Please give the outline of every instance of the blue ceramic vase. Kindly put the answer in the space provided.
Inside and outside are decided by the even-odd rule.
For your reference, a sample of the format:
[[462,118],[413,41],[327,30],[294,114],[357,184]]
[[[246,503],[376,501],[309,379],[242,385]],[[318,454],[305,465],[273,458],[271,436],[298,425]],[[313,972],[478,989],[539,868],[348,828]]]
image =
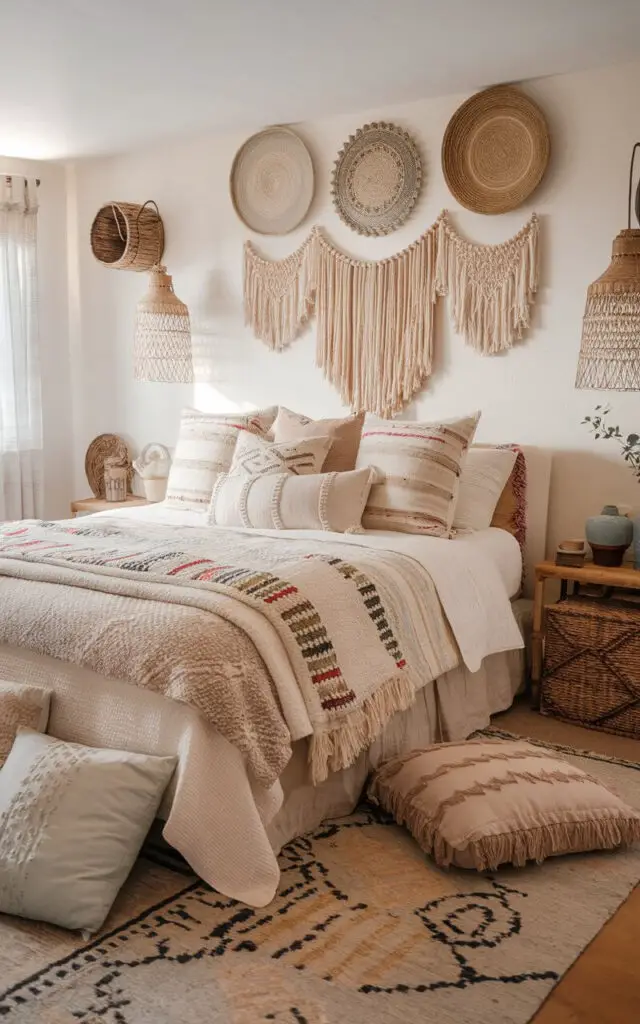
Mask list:
[[602,514],[586,519],[585,536],[592,549],[594,564],[605,566],[620,566],[625,552],[632,542],[634,531],[634,525],[628,517],[620,515],[617,506],[608,505],[603,508]]

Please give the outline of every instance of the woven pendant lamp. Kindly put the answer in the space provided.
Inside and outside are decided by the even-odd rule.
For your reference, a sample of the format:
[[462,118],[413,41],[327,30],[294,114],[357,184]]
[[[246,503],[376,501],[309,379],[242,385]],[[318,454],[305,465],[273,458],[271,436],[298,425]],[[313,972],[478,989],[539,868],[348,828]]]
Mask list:
[[192,349],[189,312],[187,307],[175,294],[170,276],[163,265],[158,264],[151,269],[149,289],[138,304],[134,345],[134,375],[136,380],[152,382],[174,382],[189,383],[193,381]]
[[628,228],[621,231],[614,240],[612,260],[604,274],[588,287],[581,345],[575,388],[609,390],[640,390],[640,229],[631,229],[631,207],[634,158],[640,143],[635,143],[632,153],[629,181]]

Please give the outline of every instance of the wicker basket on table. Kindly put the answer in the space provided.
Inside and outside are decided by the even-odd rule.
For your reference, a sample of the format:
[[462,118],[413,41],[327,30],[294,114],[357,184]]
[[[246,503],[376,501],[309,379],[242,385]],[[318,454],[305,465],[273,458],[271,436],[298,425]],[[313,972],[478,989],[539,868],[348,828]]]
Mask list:
[[625,736],[640,738],[640,605],[618,601],[602,601],[577,597],[546,607],[545,654],[541,693],[540,712],[578,724]]

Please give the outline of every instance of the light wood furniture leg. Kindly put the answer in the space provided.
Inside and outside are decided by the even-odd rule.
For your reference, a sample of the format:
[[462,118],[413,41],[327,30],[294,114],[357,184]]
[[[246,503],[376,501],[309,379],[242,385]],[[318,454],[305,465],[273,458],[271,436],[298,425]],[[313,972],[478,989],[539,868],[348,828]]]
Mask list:
[[543,644],[543,630],[542,632],[545,580],[543,576],[536,574],[534,594],[532,644],[532,668],[531,672],[532,684],[532,702],[534,707],[539,707],[539,693],[542,668]]

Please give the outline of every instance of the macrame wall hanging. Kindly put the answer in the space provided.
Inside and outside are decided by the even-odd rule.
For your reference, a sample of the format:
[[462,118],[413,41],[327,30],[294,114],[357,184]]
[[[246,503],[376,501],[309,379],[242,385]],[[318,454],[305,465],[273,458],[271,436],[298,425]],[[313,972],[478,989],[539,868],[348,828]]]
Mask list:
[[530,325],[530,313],[538,283],[538,218],[534,213],[528,223],[512,238],[502,243],[491,245],[476,244],[462,239],[455,231],[445,216],[439,222],[436,286],[439,295],[450,295],[452,316],[457,333],[463,335],[468,344],[483,354],[495,354],[510,348]]
[[380,261],[353,260],[335,248],[316,227],[295,253],[279,261],[264,260],[248,241],[245,246],[244,283],[245,321],[272,350],[281,351],[298,333],[315,310],[318,317],[316,363],[355,412],[368,411],[387,418],[399,411],[424,385],[432,369],[435,300],[440,295],[450,295],[455,327],[475,349],[487,355],[505,350],[530,324],[530,309],[537,284],[537,244],[538,222],[535,216],[512,240],[496,245],[475,245],[456,235],[444,210],[436,222],[416,241],[400,253]]

